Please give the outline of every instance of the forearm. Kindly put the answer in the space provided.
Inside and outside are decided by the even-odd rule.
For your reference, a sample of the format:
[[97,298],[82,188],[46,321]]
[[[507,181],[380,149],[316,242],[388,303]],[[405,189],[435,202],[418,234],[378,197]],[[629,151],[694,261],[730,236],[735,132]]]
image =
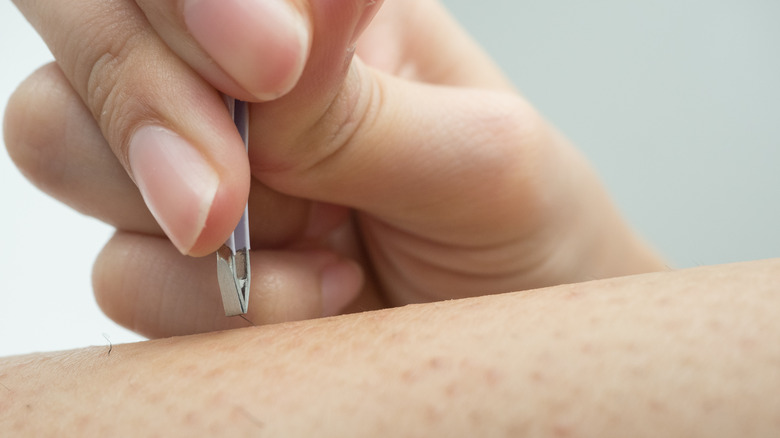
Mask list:
[[776,436],[780,431],[780,327],[779,260],[623,278],[521,293],[413,306],[356,315],[132,344],[61,353],[9,358],[0,361],[0,429],[14,435],[50,435],[57,431],[79,436],[158,435],[171,436],[215,435],[314,436],[559,436]]

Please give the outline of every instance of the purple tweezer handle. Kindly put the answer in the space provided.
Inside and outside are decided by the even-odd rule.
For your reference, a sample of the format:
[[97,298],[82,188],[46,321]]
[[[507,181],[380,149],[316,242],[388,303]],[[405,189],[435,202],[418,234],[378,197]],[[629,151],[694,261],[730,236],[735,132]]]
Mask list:
[[[225,243],[231,250],[235,254],[237,250],[245,249],[250,250],[249,226],[248,217],[248,206],[246,206],[243,214],[233,233]],[[229,99],[233,101],[231,111],[236,126],[248,152],[248,104],[244,101]]]

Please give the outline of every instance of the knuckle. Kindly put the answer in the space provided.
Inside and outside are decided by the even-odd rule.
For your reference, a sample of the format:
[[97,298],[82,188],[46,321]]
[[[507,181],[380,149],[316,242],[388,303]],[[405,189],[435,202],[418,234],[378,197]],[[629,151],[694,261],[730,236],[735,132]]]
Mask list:
[[335,168],[342,168],[340,160],[354,156],[354,149],[360,148],[361,134],[371,130],[383,106],[384,96],[383,85],[368,74],[361,74],[358,68],[350,68],[349,77],[343,81],[333,98],[317,117],[303,127],[292,141],[293,148],[279,148],[274,151],[283,156],[277,162],[288,163],[277,167],[283,169],[284,176],[280,176],[279,180],[296,184],[316,184],[324,174],[328,174]]
[[520,229],[548,229],[542,225],[548,223],[551,217],[551,213],[563,195],[560,192],[562,185],[575,178],[568,161],[571,154],[571,146],[529,103],[520,97],[515,96],[496,100],[494,109],[495,113],[485,119],[483,128],[487,133],[491,152],[484,154],[483,168],[490,168],[492,177],[490,181],[497,192],[512,193],[515,203],[495,207],[507,209],[506,218],[520,218],[497,225],[495,229],[502,229],[509,233]]
[[132,99],[125,90],[123,76],[128,75],[128,70],[132,68],[128,66],[127,57],[127,46],[108,48],[91,62],[85,63],[89,68],[85,83],[86,96],[84,100],[103,132],[109,134],[114,131],[117,125],[121,126],[126,103]]
[[4,139],[10,157],[22,173],[40,188],[55,185],[63,178],[63,160],[58,159],[62,131],[61,126],[62,118],[56,115],[62,114],[60,106],[62,99],[51,97],[59,92],[58,88],[65,80],[56,64],[48,64],[35,72],[20,85],[8,101],[4,123]]
[[[126,145],[129,136],[141,120],[148,118],[149,109],[146,100],[154,82],[150,75],[144,44],[145,32],[131,29],[125,29],[122,35],[103,39],[90,49],[76,55],[75,65],[80,69],[74,76],[84,94],[82,97],[107,140],[119,158],[126,163]],[[109,33],[114,26],[103,24],[105,29],[99,33]]]
[[313,152],[303,164],[307,172],[315,170],[335,158],[343,151],[355,145],[357,134],[368,128],[376,114],[375,108],[381,107],[382,95],[381,87],[375,82],[362,78],[357,80],[344,82],[340,91],[318,123],[312,127],[312,131],[308,134],[310,138],[316,139],[309,149]]
[[479,129],[488,140],[495,144],[504,144],[509,145],[513,148],[520,148],[525,149],[534,146],[541,127],[541,120],[538,114],[526,101],[521,98],[503,93],[494,92],[489,104],[481,114],[476,114],[475,129]]
[[472,138],[481,138],[479,143],[491,146],[477,152],[485,159],[489,160],[490,167],[496,170],[503,170],[511,174],[531,175],[533,169],[538,165],[550,144],[545,137],[548,131],[546,124],[537,111],[522,98],[497,92],[484,112],[475,114],[476,118],[471,125],[475,131]]

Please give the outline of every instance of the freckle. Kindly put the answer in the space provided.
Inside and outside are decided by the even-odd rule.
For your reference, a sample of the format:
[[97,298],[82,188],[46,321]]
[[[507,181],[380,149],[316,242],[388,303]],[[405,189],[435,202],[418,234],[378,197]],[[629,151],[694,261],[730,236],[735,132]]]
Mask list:
[[183,419],[183,424],[193,425],[198,423],[196,417],[197,417],[196,413],[192,411],[188,411],[185,415]]
[[538,383],[540,383],[544,381],[545,380],[544,377],[543,373],[542,373],[538,371],[534,371],[530,376],[532,381]]
[[146,393],[145,397],[144,397],[148,405],[157,405],[164,401],[165,397],[163,392],[154,390],[151,390]]
[[408,383],[414,383],[417,379],[417,373],[412,369],[405,369],[401,374],[401,378],[403,382]]
[[448,384],[447,384],[445,388],[445,394],[448,398],[452,398],[457,395],[458,391],[458,386],[457,382],[452,382]]
[[73,430],[86,430],[88,426],[92,420],[92,417],[88,415],[78,415],[73,421]]
[[602,322],[602,318],[598,316],[591,316],[588,321],[591,326],[596,326],[601,325]]
[[481,412],[476,410],[472,410],[474,411],[470,411],[468,416],[471,423],[478,426],[483,424],[484,420],[483,416]]
[[552,429],[553,429],[553,435],[557,437],[567,437],[571,436],[572,432],[571,428],[569,426],[561,424],[555,424]]
[[484,374],[484,378],[487,385],[493,387],[499,384],[501,380],[501,374],[497,371],[493,369],[488,369]]
[[704,412],[706,413],[710,413],[718,408],[721,404],[719,400],[713,399],[707,399],[702,402],[701,406]]
[[435,370],[438,369],[442,368],[444,364],[444,362],[441,358],[433,357],[435,358],[431,358],[428,362],[428,367]]
[[659,401],[657,400],[652,400],[648,403],[651,411],[660,413],[665,411],[665,405]]
[[434,406],[428,405],[425,410],[426,420],[431,423],[438,423],[442,420],[442,415],[440,411]]
[[646,375],[647,371],[647,370],[646,366],[641,365],[637,366],[636,365],[634,366],[630,366],[628,369],[629,373],[632,377],[640,379],[644,377]]
[[739,346],[744,350],[752,350],[754,347],[755,349],[756,341],[754,338],[744,337],[739,340]]

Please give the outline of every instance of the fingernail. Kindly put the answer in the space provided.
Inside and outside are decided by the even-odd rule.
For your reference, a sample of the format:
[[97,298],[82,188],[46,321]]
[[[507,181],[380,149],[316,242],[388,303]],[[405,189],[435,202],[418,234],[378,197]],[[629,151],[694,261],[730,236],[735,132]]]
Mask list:
[[281,96],[294,87],[303,70],[309,43],[308,27],[303,18],[286,0],[184,0],[183,11],[185,22],[192,35],[206,52],[237,82],[259,100],[265,101]]
[[177,134],[164,128],[155,126],[147,126],[139,129],[132,137],[129,144],[128,157],[134,179],[149,209],[166,234],[181,253],[187,254],[197,240],[203,229],[219,185],[219,176],[198,150]]
[[364,9],[359,19],[356,24],[350,41],[349,46],[353,46],[357,41],[360,36],[370,23],[383,3],[383,0],[374,0],[367,3],[364,7]]
[[351,302],[356,298],[359,293],[363,283],[363,277],[362,270],[354,262],[348,261],[343,261],[327,265],[321,272],[322,312],[324,317],[337,315]]

